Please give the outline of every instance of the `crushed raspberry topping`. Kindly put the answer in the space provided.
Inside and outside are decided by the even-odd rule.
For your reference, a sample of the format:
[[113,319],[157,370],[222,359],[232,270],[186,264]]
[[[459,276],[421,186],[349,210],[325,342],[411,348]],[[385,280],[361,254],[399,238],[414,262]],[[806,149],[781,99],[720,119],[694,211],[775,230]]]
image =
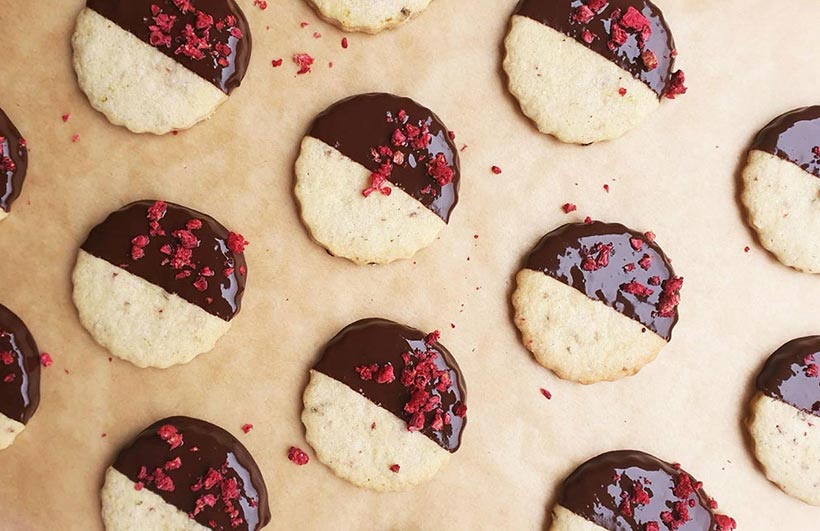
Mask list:
[[551,392],[544,388],[541,388],[540,391],[543,396],[547,399],[549,400],[553,397],[552,396]]
[[675,97],[686,93],[688,88],[684,85],[685,81],[685,75],[683,71],[679,70],[673,73],[667,86],[664,92],[664,96],[669,99],[675,99]]
[[732,531],[736,529],[736,521],[732,518],[728,516],[719,514],[715,514],[714,518],[716,525],[715,531]]
[[244,423],[241,428],[242,430],[245,434],[249,433],[254,427],[253,424],[248,423]]
[[292,60],[299,68],[297,75],[307,74],[307,73],[311,72],[311,67],[314,62],[314,58],[310,54],[304,53],[298,53],[293,55]]
[[253,0],[253,5],[257,7],[261,10],[263,10],[267,9],[268,5],[266,0]]
[[679,292],[683,284],[683,277],[673,277],[662,282],[662,291],[656,308],[660,317],[674,317],[678,305],[680,301],[680,297]]
[[157,433],[162,440],[166,441],[169,445],[171,450],[183,445],[183,437],[176,427],[170,424],[165,424],[159,428]]
[[813,378],[817,378],[820,374],[820,369],[819,369],[817,364],[813,363],[811,363],[806,366],[805,370],[805,374],[810,377]]
[[399,464],[394,464],[389,467],[389,469],[394,473],[399,473],[400,469],[401,468]]
[[[47,368],[51,366],[53,364],[53,360],[50,354],[43,352],[45,353],[41,353],[40,357],[40,361],[42,366]],[[0,354],[1,357],[3,355],[1,354]]]
[[271,61],[272,67],[276,68],[277,67],[281,66],[283,63],[283,59],[281,58],[277,59],[275,59]]
[[343,37],[341,41],[341,46],[343,49],[347,49],[349,45],[348,40],[346,37]]
[[644,489],[644,485],[639,481],[637,481],[632,483],[632,488],[631,493],[625,490],[621,492],[621,501],[619,506],[619,510],[624,516],[631,517],[634,513],[634,508],[638,506],[643,506],[648,504],[651,498],[648,492]]
[[577,206],[574,204],[570,203],[566,203],[561,207],[563,211],[563,212],[568,214],[577,210]]
[[492,173],[497,175],[502,173],[502,169],[498,166],[495,165],[491,167],[491,169]]
[[0,352],[0,362],[4,365],[10,365],[14,363],[15,361],[15,357],[12,353],[8,351],[3,351],[5,352]]
[[309,461],[309,457],[304,451],[297,447],[291,446],[288,451],[287,455],[289,460],[295,464],[301,466],[306,465]]
[[581,254],[582,255],[581,268],[586,271],[594,271],[608,266],[610,256],[614,249],[613,245],[611,243],[605,244],[602,242],[598,242],[592,246],[592,248],[583,247]]

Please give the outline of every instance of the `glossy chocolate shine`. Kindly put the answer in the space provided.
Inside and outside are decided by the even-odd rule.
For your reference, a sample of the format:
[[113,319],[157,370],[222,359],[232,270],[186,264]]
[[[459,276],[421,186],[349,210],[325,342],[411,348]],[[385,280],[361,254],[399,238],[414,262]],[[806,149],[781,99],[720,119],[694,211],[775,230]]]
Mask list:
[[[112,466],[133,481],[142,483],[143,487],[159,495],[168,503],[190,515],[195,509],[197,500],[204,495],[213,494],[217,502],[211,507],[206,506],[193,518],[199,523],[212,529],[232,529],[253,531],[266,525],[270,520],[270,514],[266,486],[258,466],[246,448],[231,434],[219,427],[205,421],[187,417],[179,416],[163,419],[153,424],[140,433],[128,447],[122,450]],[[235,479],[239,490],[239,499],[232,502],[243,522],[235,527],[231,526],[231,517],[226,513],[220,483],[216,483],[212,488],[192,489],[211,469],[221,472],[223,479]],[[173,490],[157,488],[156,482],[138,479],[143,466],[150,475],[159,467],[173,481]],[[162,439],[157,433],[163,425],[172,425],[182,436],[182,445],[172,449],[168,441]],[[175,469],[166,469],[164,465],[178,457],[182,466]]]
[[[150,236],[148,210],[155,200],[143,200],[128,205],[109,215],[107,219],[92,229],[82,248],[87,252],[146,280],[228,322],[239,312],[246,282],[244,253],[234,254],[228,247],[228,230],[208,215],[168,202],[165,215],[159,222],[166,235]],[[202,228],[191,231],[200,243],[193,251],[191,260],[197,268],[176,269],[166,262],[170,256],[160,250],[167,244],[173,249],[179,247],[179,240],[173,235],[174,231],[186,228],[186,223],[193,219],[202,221]],[[139,235],[149,236],[150,243],[144,248],[145,257],[135,260],[131,259],[132,240]],[[203,277],[208,287],[203,292],[196,288],[195,283],[206,266],[214,272],[213,276]],[[191,275],[184,278],[175,278],[185,270],[191,271]]]
[[[212,84],[227,94],[239,86],[246,73],[252,48],[250,29],[246,18],[234,0],[189,0],[194,10],[187,10],[183,13],[174,0],[87,0],[87,7],[113,22],[146,43],[151,44],[151,30],[149,26],[156,25],[152,11],[152,5],[158,6],[162,13],[176,17],[170,33],[171,39],[170,45],[158,44],[155,48]],[[214,22],[223,21],[229,16],[235,17],[235,26],[241,33],[242,37],[238,38],[230,33],[229,28],[225,27],[221,30],[211,27],[207,35],[208,48],[203,49],[204,57],[199,60],[180,52],[180,46],[186,41],[183,32],[188,25],[195,30],[198,37],[204,37],[204,29],[197,28],[198,15],[200,11],[212,17]],[[220,65],[218,60],[221,55],[214,55],[217,49],[217,44],[227,46],[230,50],[226,66]]]
[[[579,0],[521,0],[516,9],[515,14],[527,17],[552,28],[574,39],[622,68],[644,83],[660,97],[664,92],[673,71],[674,61],[672,53],[675,48],[674,40],[660,9],[648,0],[612,0],[586,24],[573,21],[572,16],[576,9],[586,3]],[[648,19],[652,31],[644,49],[653,51],[656,56],[658,64],[653,70],[646,70],[641,58],[642,52],[635,33],[629,32],[625,44],[611,50],[608,45],[612,23],[611,19],[613,12],[619,9],[622,15],[629,7],[633,7]],[[584,30],[588,30],[597,37],[590,43],[586,43],[582,37]]]
[[[449,412],[452,423],[441,430],[433,430],[429,424],[433,414],[428,414],[422,433],[446,450],[454,452],[459,448],[463,429],[467,420],[454,414],[456,404],[465,402],[466,394],[463,376],[454,358],[442,345],[436,342],[429,346],[425,344],[425,333],[384,319],[371,318],[356,322],[343,329],[329,342],[314,369],[344,384],[404,421],[410,416],[404,412],[404,406],[410,398],[410,392],[400,381],[405,365],[401,354],[408,352],[431,350],[438,354],[435,364],[439,370],[448,370],[452,384],[445,393],[432,389],[432,394],[440,397],[443,412]],[[379,384],[375,380],[363,381],[354,368],[374,364],[384,365],[388,362],[392,364],[396,378],[392,383]]]
[[24,140],[20,133],[2,109],[0,109],[0,149],[0,209],[6,212],[10,211],[12,203],[18,198],[21,192],[27,171],[28,155]]
[[[527,258],[525,268],[542,272],[584,293],[591,299],[599,301],[642,324],[668,341],[678,318],[676,309],[673,317],[663,317],[657,312],[662,289],[661,285],[650,285],[649,278],[656,276],[663,282],[675,276],[672,266],[660,247],[648,240],[645,235],[635,232],[620,224],[597,222],[567,224],[544,236]],[[592,271],[583,270],[581,266],[584,257],[595,244],[613,244],[608,266]],[[634,280],[653,290],[652,295],[645,297],[625,292],[621,286]],[[651,264],[646,270],[638,263],[646,255],[650,256]],[[634,238],[641,240],[641,250],[635,250],[630,242]],[[623,267],[633,263],[633,270],[626,272]]]
[[[21,319],[4,306],[0,304],[0,413],[11,419],[26,424],[38,408],[40,397],[40,360],[39,351],[33,337]],[[8,365],[5,361],[12,361]]]
[[[702,489],[696,489],[683,498],[678,498],[674,492],[676,478],[686,472],[643,452],[626,450],[606,453],[587,461],[577,469],[565,480],[558,504],[580,516],[610,531],[644,530],[647,523],[656,522],[661,530],[670,529],[662,521],[661,513],[673,510],[675,502],[686,501],[689,519],[678,527],[676,531],[709,531],[716,528],[708,497]],[[624,495],[633,496],[635,484],[642,484],[649,497],[649,502],[643,505],[633,504],[632,515],[625,514],[620,508]],[[694,506],[688,506],[689,500],[694,500]],[[692,486],[697,482],[691,478]]]
[[770,356],[756,381],[757,389],[768,396],[782,401],[794,407],[816,416],[820,416],[820,372],[820,336],[810,336],[793,340],[782,346]]
[[[388,123],[387,114],[396,117],[401,109],[407,113],[409,123],[416,125],[420,122],[427,122],[432,140],[427,149],[394,148],[405,152],[405,164],[394,166],[388,181],[414,198],[446,222],[457,202],[460,179],[459,158],[458,151],[445,126],[433,112],[410,99],[382,93],[374,93],[354,96],[334,104],[316,118],[308,135],[322,141],[371,171],[376,173],[380,164],[373,159],[372,150],[381,146],[394,147],[391,142],[392,135],[400,124],[395,121]],[[448,164],[456,170],[452,182],[442,187],[426,172],[427,161],[442,152]],[[432,193],[422,193],[426,188]]]
[[780,116],[767,125],[756,137],[751,149],[763,151],[772,154],[797,165],[807,172],[820,178],[820,106],[813,106],[795,110]]

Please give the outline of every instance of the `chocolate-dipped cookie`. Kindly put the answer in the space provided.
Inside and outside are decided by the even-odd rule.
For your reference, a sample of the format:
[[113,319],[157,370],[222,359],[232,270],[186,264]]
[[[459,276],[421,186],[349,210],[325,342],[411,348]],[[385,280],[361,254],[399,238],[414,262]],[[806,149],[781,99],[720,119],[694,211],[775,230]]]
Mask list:
[[758,234],[761,244],[775,255],[783,264],[804,272],[820,273],[820,241],[812,235],[820,231],[820,126],[820,106],[811,106],[789,112],[777,118],[760,131],[752,144],[742,176],[743,185],[742,200],[747,210],[749,223]]
[[357,31],[372,34],[388,29],[392,29],[402,25],[422,12],[430,4],[431,0],[307,0],[321,18],[345,31]]
[[753,439],[755,455],[762,466],[767,477],[785,492],[807,503],[820,506],[820,417],[820,341],[820,336],[809,336],[790,341],[774,352],[766,362],[756,381],[756,393],[751,402],[748,427]]
[[370,318],[356,322],[344,328],[327,344],[320,359],[310,372],[310,381],[304,393],[302,420],[306,428],[306,437],[319,459],[333,470],[336,475],[358,486],[380,491],[404,490],[432,478],[459,448],[466,421],[466,411],[464,378],[454,358],[439,341],[439,333],[424,334],[418,330],[383,319]]
[[158,420],[139,434],[132,443],[122,450],[106,472],[104,485],[101,492],[103,521],[107,530],[122,530],[169,529],[190,531],[215,530],[255,531],[267,525],[271,519],[266,486],[257,464],[246,448],[233,436],[222,428],[202,420],[180,416]]
[[33,337],[23,321],[9,309],[0,304],[0,450],[7,448],[24,429],[38,408],[40,399],[40,353]]
[[412,256],[416,251],[430,244],[446,225],[457,202],[460,176],[458,151],[447,128],[433,112],[410,99],[382,93],[356,95],[334,104],[317,117],[302,141],[300,154],[295,166],[296,179],[295,192],[304,222],[314,239],[334,255],[347,258],[357,263],[385,263]]
[[104,114],[111,123],[124,126],[135,132],[160,134],[188,128],[211,115],[241,83],[249,63],[252,45],[249,25],[243,13],[234,0],[88,0],[78,19],[72,41],[74,52],[73,61],[80,87],[87,96],[92,106]]
[[82,323],[96,341],[117,356],[142,367],[165,367],[188,362],[198,354],[211,350],[219,338],[227,332],[231,321],[240,310],[246,280],[247,268],[243,252],[247,243],[241,235],[230,231],[212,217],[180,205],[153,200],[143,200],[126,205],[93,228],[79,251],[73,275],[74,288],[73,297]]
[[679,293],[684,279],[676,276],[670,262],[650,233],[641,234],[620,224],[597,222],[566,224],[543,237],[526,259],[524,268],[517,274],[517,288],[512,297],[515,313],[515,323],[521,332],[525,346],[534,354],[538,362],[562,378],[585,383],[616,379],[634,374],[655,358],[671,338],[678,316]]
[[517,98],[524,114],[534,121],[540,131],[554,136],[563,142],[586,144],[616,138],[637,126],[658,106],[663,97],[672,98],[685,92],[683,72],[674,71],[676,52],[674,39],[660,9],[649,0],[521,0],[515,10],[505,42],[506,54],[503,65],[508,78],[508,89]]
[[588,461],[575,470],[565,481],[557,503],[553,509],[551,531],[667,531],[731,531],[737,527],[734,519],[716,512],[717,504],[702,490],[702,484],[676,464],[670,464],[644,452],[629,450],[607,452]]
[[0,109],[0,221],[6,218],[10,212],[13,203],[21,193],[28,167],[28,153],[25,140],[12,122],[2,109]]

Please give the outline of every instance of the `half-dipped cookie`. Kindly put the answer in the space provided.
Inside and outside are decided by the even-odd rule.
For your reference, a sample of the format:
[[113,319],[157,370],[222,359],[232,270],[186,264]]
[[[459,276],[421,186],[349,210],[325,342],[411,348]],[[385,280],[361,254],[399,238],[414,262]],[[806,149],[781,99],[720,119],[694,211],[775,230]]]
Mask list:
[[233,436],[222,428],[202,420],[181,416],[161,419],[137,435],[134,441],[121,451],[107,471],[101,493],[103,521],[106,529],[128,531],[149,530],[219,531],[228,530],[251,531],[263,528],[270,520],[267,489],[259,468],[247,449]]
[[508,78],[508,89],[517,98],[524,114],[534,122],[540,131],[554,136],[563,142],[585,144],[616,138],[639,125],[659,104],[663,97],[672,98],[685,92],[683,72],[674,70],[676,51],[673,37],[660,9],[648,0],[521,0],[515,10],[505,42],[506,54],[503,65]]
[[515,313],[515,323],[521,332],[524,343],[540,364],[550,369],[562,378],[583,383],[613,380],[634,374],[654,359],[672,337],[672,331],[678,319],[678,306],[683,279],[676,276],[668,258],[654,240],[654,234],[636,232],[620,224],[596,222],[566,224],[543,237],[526,259],[524,267],[517,275],[517,287],[512,297]]
[[40,399],[40,353],[33,337],[21,319],[6,307],[0,304],[0,450],[7,448],[24,429],[38,408]]
[[410,99],[382,93],[356,95],[334,104],[317,117],[302,141],[300,154],[295,165],[295,194],[301,208],[301,216],[313,238],[331,253],[361,264],[386,263],[411,256],[431,243],[447,224],[458,199],[460,176],[458,151],[447,128],[433,112]]
[[231,321],[240,310],[247,273],[244,250],[248,242],[239,234],[230,231],[212,217],[180,205],[154,200],[145,200],[132,203],[111,214],[92,230],[79,251],[73,275],[73,297],[81,322],[98,343],[115,355],[140,367],[167,367],[188,362],[201,353],[211,350],[218,339],[228,331]]
[[730,531],[736,529],[736,522],[730,517],[717,513],[717,503],[704,492],[702,484],[676,464],[670,464],[644,452],[628,450],[604,453],[581,465],[566,479],[552,514],[551,531],[669,531]]
[[749,222],[759,236],[761,244],[775,255],[784,264],[804,272],[820,273],[820,241],[815,236],[820,230],[820,105],[792,111],[777,118],[760,131],[752,144],[742,176],[743,185],[742,200],[747,210]]
[[25,140],[4,111],[0,108],[0,221],[6,218],[10,212],[13,203],[21,193],[27,171],[28,161],[28,153]]
[[345,31],[357,31],[374,34],[386,29],[391,29],[402,25],[422,12],[430,4],[431,0],[308,0],[309,4],[314,8],[321,18]]
[[333,470],[336,475],[358,486],[379,491],[404,490],[432,478],[458,449],[466,422],[465,384],[463,376],[454,358],[439,341],[438,331],[430,334],[387,320],[371,318],[356,322],[343,329],[327,344],[320,359],[310,372],[310,381],[304,392],[302,420],[306,429],[306,437],[319,459]]
[[820,417],[820,336],[810,336],[793,340],[782,346],[770,356],[756,380],[756,393],[751,403],[748,427],[754,442],[754,452],[767,477],[788,494],[810,504],[820,506]]
[[125,126],[133,132],[161,134],[188,128],[211,115],[240,84],[247,70],[251,52],[251,37],[249,25],[243,13],[234,0],[87,0],[86,6],[79,15],[72,41],[74,52],[73,63],[80,86],[94,108],[103,113],[112,124]]

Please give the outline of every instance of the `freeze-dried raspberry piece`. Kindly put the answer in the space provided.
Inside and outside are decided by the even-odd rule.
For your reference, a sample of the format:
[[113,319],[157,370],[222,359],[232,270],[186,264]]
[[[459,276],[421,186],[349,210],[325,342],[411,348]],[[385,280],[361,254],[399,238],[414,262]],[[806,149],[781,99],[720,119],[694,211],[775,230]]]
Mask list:
[[304,451],[297,447],[291,446],[288,451],[288,459],[295,464],[301,466],[306,465],[309,461],[309,457]]
[[662,292],[657,307],[658,314],[662,317],[673,317],[680,300],[679,292],[683,284],[683,277],[673,277],[662,282]]
[[687,87],[684,86],[685,80],[685,75],[683,71],[679,70],[672,74],[670,80],[665,89],[664,94],[665,98],[673,99],[677,96],[687,93]]
[[161,439],[167,442],[170,446],[171,451],[183,444],[183,437],[182,433],[179,433],[176,427],[170,424],[165,424],[158,429],[157,433]]
[[241,234],[230,231],[228,235],[227,243],[229,248],[234,254],[238,254],[243,253],[245,249],[249,243]]
[[572,21],[581,24],[586,24],[594,18],[595,14],[591,8],[583,4],[576,8],[572,15]]
[[736,521],[732,518],[728,516],[719,514],[715,514],[714,517],[716,527],[715,531],[732,531],[736,529]]
[[652,295],[655,291],[635,280],[633,280],[628,283],[622,285],[621,290],[627,293],[640,297],[648,297]]
[[292,58],[294,63],[296,63],[299,68],[297,75],[309,73],[314,62],[314,58],[310,54],[304,53],[298,53],[294,54]]
[[566,203],[561,207],[565,214],[566,213],[570,213],[577,210],[577,206],[574,204],[570,203]]
[[[53,363],[53,360],[51,355],[50,354],[43,352],[45,353],[41,353],[40,358],[41,365],[46,368],[50,367]],[[1,357],[3,355],[1,354],[0,354]]]

